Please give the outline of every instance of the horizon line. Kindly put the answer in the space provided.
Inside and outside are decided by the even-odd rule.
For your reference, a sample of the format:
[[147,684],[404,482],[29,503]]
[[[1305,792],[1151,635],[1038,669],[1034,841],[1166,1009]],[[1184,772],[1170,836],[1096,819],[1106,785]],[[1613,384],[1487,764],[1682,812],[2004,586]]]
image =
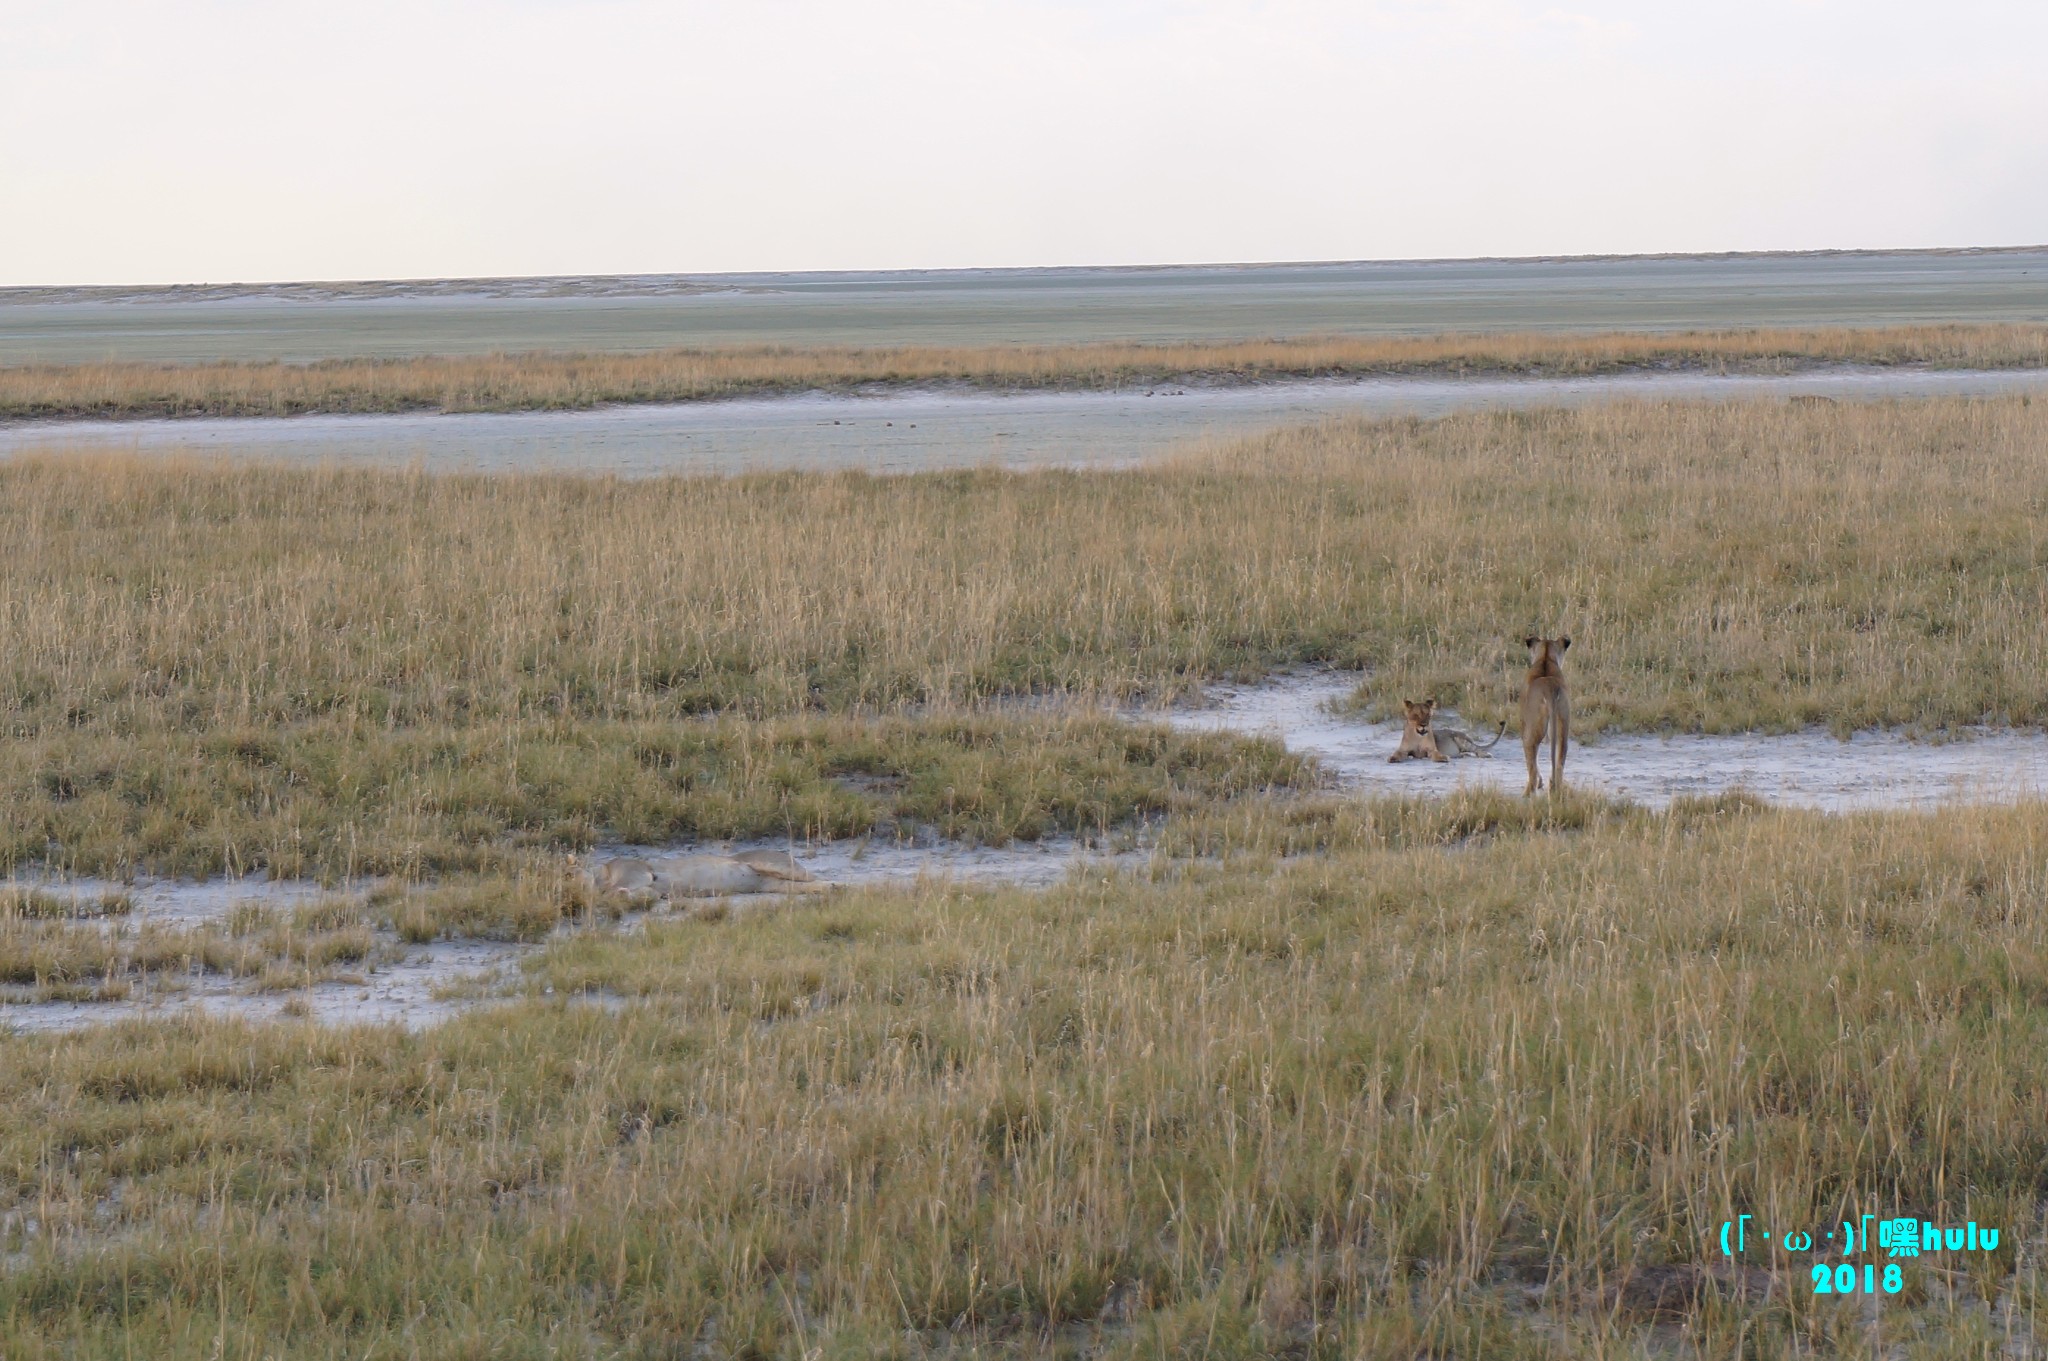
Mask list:
[[1130,273],[1180,271],[1339,268],[1355,266],[1428,266],[1470,264],[1558,264],[1603,262],[1813,258],[1852,256],[1965,256],[2048,252],[2048,243],[1992,246],[1878,247],[1693,251],[1554,253],[1522,255],[1436,256],[1305,260],[1162,262],[1135,264],[1087,264],[715,271],[632,271],[605,273],[417,276],[341,279],[281,278],[169,283],[0,284],[0,301],[15,293],[164,293],[292,287],[317,288],[354,287],[398,288],[425,285],[500,285],[560,282],[735,280],[878,276],[1017,275],[1040,273]]

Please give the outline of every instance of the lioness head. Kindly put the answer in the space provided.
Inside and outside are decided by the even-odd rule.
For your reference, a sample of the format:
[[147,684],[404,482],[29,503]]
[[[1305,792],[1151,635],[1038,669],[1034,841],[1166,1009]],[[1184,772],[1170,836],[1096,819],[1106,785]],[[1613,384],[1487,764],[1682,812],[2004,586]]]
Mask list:
[[1525,638],[1525,645],[1529,650],[1532,667],[1541,667],[1546,660],[1554,662],[1560,659],[1572,644],[1569,637],[1549,639],[1531,635]]
[[1412,729],[1418,733],[1424,733],[1428,731],[1435,700],[1414,701],[1405,699],[1402,702],[1405,715]]

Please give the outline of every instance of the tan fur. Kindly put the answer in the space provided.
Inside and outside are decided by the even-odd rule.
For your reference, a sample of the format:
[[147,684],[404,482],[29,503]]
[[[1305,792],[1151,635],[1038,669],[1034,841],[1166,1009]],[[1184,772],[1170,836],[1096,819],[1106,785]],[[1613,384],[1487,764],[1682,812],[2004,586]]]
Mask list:
[[777,892],[784,893],[829,892],[833,886],[816,880],[814,876],[781,852],[744,852],[739,856],[695,854],[667,858],[653,863],[656,885],[668,899]]
[[1528,772],[1525,798],[1543,788],[1538,771],[1538,752],[1547,732],[1552,740],[1550,793],[1554,799],[1563,791],[1563,770],[1569,743],[1570,706],[1560,659],[1572,641],[1567,637],[1549,639],[1532,636],[1525,639],[1531,661],[1520,706],[1523,745]]
[[1504,735],[1506,724],[1504,719],[1500,724],[1493,739],[1483,744],[1479,743],[1469,732],[1434,721],[1431,729],[1439,750],[1452,757],[1467,756],[1491,759],[1491,748],[1497,745]]
[[647,861],[634,858],[621,858],[599,861],[583,857],[580,868],[585,883],[596,893],[616,893],[632,897],[651,896],[655,887],[654,869]]
[[1429,759],[1442,764],[1450,759],[1442,753],[1430,725],[1434,699],[1419,702],[1403,699],[1404,731],[1397,750],[1389,759],[1390,764],[1410,759]]
[[829,892],[833,886],[822,882],[785,852],[753,849],[733,856],[693,855],[650,860],[626,857],[599,860],[583,856],[578,861],[582,879],[596,895],[617,894],[641,904],[684,897],[780,892],[785,893]]
[[749,866],[759,874],[772,878],[794,882],[812,882],[817,877],[798,863],[786,852],[764,849],[736,852],[731,858]]

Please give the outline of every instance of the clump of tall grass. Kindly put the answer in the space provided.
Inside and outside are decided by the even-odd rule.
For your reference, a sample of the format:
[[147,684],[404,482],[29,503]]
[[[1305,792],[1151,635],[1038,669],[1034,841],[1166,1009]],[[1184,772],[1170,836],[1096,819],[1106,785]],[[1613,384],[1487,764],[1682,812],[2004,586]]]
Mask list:
[[1005,388],[1103,388],[1164,381],[1226,381],[1403,374],[1582,375],[1640,370],[1780,372],[1826,364],[1923,365],[1957,368],[2048,367],[2048,328],[2020,324],[1596,334],[1515,333],[1372,338],[1334,337],[1152,345],[1120,343],[1063,346],[683,349],[645,354],[524,353],[486,356],[331,360],[312,363],[83,364],[0,367],[0,418],[289,415],[316,412],[470,411],[573,408],[613,403],[683,401],[751,394],[935,383]]
[[[1477,797],[1436,816],[1409,805],[1360,806],[1357,835],[1320,860],[1261,860],[1267,828],[1217,835],[1229,862],[1151,876],[1084,876],[1043,894],[933,884],[717,921],[658,922],[633,939],[583,933],[545,947],[527,1000],[418,1035],[194,1020],[41,1039],[0,1037],[0,1330],[20,1353],[498,1355],[574,1339],[585,1355],[1044,1354],[1344,1356],[1638,1355],[1674,1339],[1706,1356],[2018,1350],[2047,1323],[2038,1243],[2048,1165],[2042,973],[2048,962],[2048,807],[1834,818],[1731,804],[1671,816],[1577,804],[1519,813]],[[1866,1212],[1998,1226],[2007,1248],[1906,1264],[1907,1288],[1874,1314],[1811,1296],[1805,1256],[1753,1242],[1743,1264],[1720,1261],[1718,1226],[1736,1216],[1821,1234]],[[589,991],[627,1000],[617,1011],[566,1003]]]
[[443,937],[528,942],[541,940],[565,922],[586,916],[597,908],[616,917],[624,907],[623,899],[600,903],[563,861],[529,866],[524,873],[488,875],[430,885],[388,885],[373,892],[368,902],[401,941],[422,945]]
[[817,715],[750,721],[623,721],[572,715],[549,720],[442,713],[399,725],[339,713],[259,728],[241,711],[213,734],[203,708],[180,701],[172,712],[55,729],[0,744],[0,864],[36,863],[76,873],[245,874],[261,869],[279,877],[394,875],[410,881],[452,873],[519,874],[538,856],[612,840],[657,843],[768,836],[909,838],[932,835],[993,845],[1062,833],[1094,833],[1242,794],[1315,784],[1314,764],[1268,740],[1135,727],[1101,714],[890,716],[869,720]]
[[0,883],[0,921],[41,920],[87,920],[128,915],[134,908],[134,895],[122,890],[108,890],[90,895],[20,883]]
[[302,909],[282,920],[266,909],[240,908],[222,923],[195,926],[79,920],[77,913],[63,916],[0,913],[0,1002],[107,1001],[127,998],[137,986],[178,987],[183,975],[213,974],[239,979],[265,977],[269,986],[300,986],[323,979],[339,966],[365,963],[378,954],[378,943],[356,904],[338,900]]

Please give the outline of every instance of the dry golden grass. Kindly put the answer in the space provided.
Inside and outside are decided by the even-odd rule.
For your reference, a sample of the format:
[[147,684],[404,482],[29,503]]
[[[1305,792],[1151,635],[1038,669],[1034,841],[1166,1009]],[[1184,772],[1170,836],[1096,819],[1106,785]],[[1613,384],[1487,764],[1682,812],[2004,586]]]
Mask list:
[[1195,679],[1315,660],[1371,667],[1391,688],[1435,689],[1490,721],[1520,674],[1520,636],[1537,624],[1576,636],[1571,662],[1581,726],[1712,729],[2048,721],[2048,405],[2013,398],[1870,404],[1635,405],[1323,425],[1207,449],[1168,466],[1116,472],[974,472],[906,478],[811,474],[634,482],[569,476],[479,477],[175,462],[136,457],[36,458],[0,464],[0,715],[16,742],[177,732],[250,742],[248,764],[311,720],[361,733],[876,708],[1031,692],[1173,693]]
[[115,890],[88,896],[16,883],[0,884],[0,923],[39,920],[89,920],[125,916],[133,910],[134,900],[131,893]]
[[[676,724],[572,718],[557,722],[441,721],[394,728],[333,716],[284,725],[278,732],[184,730],[100,733],[64,730],[0,744],[0,868],[35,862],[58,872],[313,875],[331,880],[386,873],[409,881],[456,872],[516,873],[602,839],[648,843],[746,837],[892,837],[929,834],[998,844],[1061,832],[1096,833],[1234,795],[1311,782],[1311,764],[1267,740],[1144,729],[1105,717],[954,717],[916,719],[801,718]],[[498,901],[488,916],[552,923],[553,908]]]
[[[926,888],[550,946],[526,1002],[419,1035],[195,1021],[0,1044],[0,1329],[10,1357],[1295,1356],[1301,1357],[1974,1356],[2023,1350],[2048,1322],[2039,1253],[2048,1170],[2048,1005],[2048,810],[1829,818],[1720,804],[1656,815],[1488,797],[1359,809],[1331,859],[1276,864],[1250,825],[1231,866],[1028,893]],[[1879,1309],[1812,1296],[1805,1257],[1751,1243],[1748,1278],[1715,1278],[1722,1220],[1820,1231],[1868,1211],[1998,1227],[2001,1249],[1918,1259]],[[561,1002],[583,988],[629,999],[621,1012]]]
[[[957,712],[956,703],[1024,690],[1165,694],[1203,677],[1316,659],[1375,667],[1372,696],[1430,687],[1484,717],[1505,707],[1527,627],[1565,627],[1582,727],[2048,720],[2048,408],[2014,399],[1869,406],[1643,406],[1317,426],[1126,472],[683,480],[487,479],[97,459],[0,466],[0,807],[14,860],[336,865],[363,846],[401,872],[464,860],[505,875],[297,917],[248,912],[205,939],[143,940],[29,900],[0,931],[0,964],[24,987],[82,996],[194,967],[195,950],[292,983],[375,945],[374,920],[418,942],[448,932],[532,938],[576,903],[495,853],[698,819],[877,818],[836,777],[887,781],[894,812],[1002,832],[1168,810],[1163,843],[1221,861],[1028,893],[931,886],[547,944],[522,1001],[421,1035],[195,1021],[0,1041],[0,1334],[7,1357],[1265,1356],[1980,1355],[2023,1350],[2048,1322],[2038,1254],[2048,1182],[2048,806],[1826,819],[1725,799],[1649,814],[1588,801],[1244,799],[1301,773],[1277,751],[1055,715]],[[1722,1219],[1819,1229],[1865,1211],[1998,1226],[2001,1252],[1919,1261],[1877,1314],[1812,1296],[1802,1262],[1756,1250],[1757,1278],[1713,1275]]]
[[359,904],[340,899],[280,913],[258,908],[238,908],[226,922],[193,927],[111,920],[108,901],[81,903],[68,912],[53,910],[61,900],[42,896],[0,900],[0,1028],[7,1024],[4,1004],[41,1001],[104,1001],[126,999],[138,984],[176,991],[185,976],[207,973],[245,979],[258,977],[265,988],[301,987],[321,979],[338,966],[361,964],[379,953],[377,939]]
[[1561,335],[1547,333],[1451,335],[1404,338],[1316,338],[1171,345],[1105,344],[1049,347],[909,348],[752,348],[599,355],[539,353],[310,363],[97,364],[0,366],[0,419],[545,409],[883,385],[962,384],[1007,388],[1094,388],[1180,379],[1228,381],[1383,374],[1586,374],[1651,369],[1770,372],[1841,363],[1979,368],[2048,367],[2048,326],[1984,325]]
[[1293,510],[1295,551],[1325,565],[1306,575],[1325,596],[1360,587],[1359,660],[1375,672],[1368,701],[1385,714],[1399,694],[1435,694],[1484,724],[1509,716],[1527,659],[1518,642],[1527,633],[1570,635],[1575,727],[1723,732],[1825,725],[1842,734],[1867,727],[2048,723],[2048,427],[2048,406],[2024,398],[1871,404],[1627,405],[1375,424],[1343,422],[1220,448],[1182,465],[1229,485],[1245,524],[1238,551],[1287,579],[1286,549],[1247,541]]
[[[1429,691],[1484,725],[1510,713],[1525,631],[1569,632],[1577,727],[1708,730],[2048,723],[2048,405],[2016,399],[1889,404],[1640,405],[1320,426],[1204,450],[1168,466],[1104,473],[965,473],[913,478],[813,475],[633,482],[568,476],[491,478],[54,456],[0,465],[0,856],[76,869],[343,873],[506,869],[505,850],[698,836],[848,834],[922,825],[989,840],[1087,828],[1300,778],[1279,753],[1225,740],[1137,739],[1111,721],[995,713],[933,725],[918,714],[996,695],[1059,691],[1158,696],[1209,678],[1316,660],[1370,669],[1369,705]],[[881,794],[848,791],[842,778],[880,773],[895,783]],[[903,709],[881,725],[832,715]],[[704,715],[773,723],[683,722]]]
[[2013,399],[1892,404],[1644,405],[1321,426],[1203,450],[1168,466],[1105,473],[965,473],[913,478],[813,475],[633,482],[568,476],[491,478],[54,457],[0,465],[0,864],[52,858],[68,869],[346,873],[508,869],[506,849],[740,835],[845,835],[926,826],[986,840],[1088,829],[1301,778],[1279,753],[1224,739],[1137,737],[1113,721],[1003,712],[934,720],[928,711],[1024,692],[1168,695],[1206,678],[1316,660],[1370,669],[1369,705],[1429,691],[1484,725],[1511,714],[1526,631],[1569,632],[1577,727],[1708,730],[2048,722],[2048,405]]

